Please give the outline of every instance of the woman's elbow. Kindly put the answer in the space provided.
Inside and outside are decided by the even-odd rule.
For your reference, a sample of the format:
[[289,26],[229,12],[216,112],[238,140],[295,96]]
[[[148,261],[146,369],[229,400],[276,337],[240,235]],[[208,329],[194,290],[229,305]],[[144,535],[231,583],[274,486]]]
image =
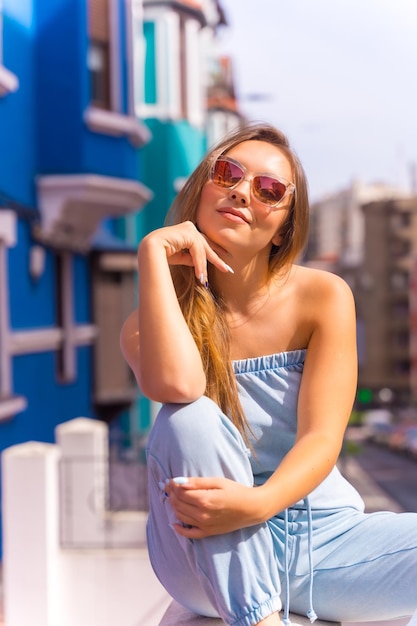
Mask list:
[[198,377],[192,380],[183,378],[185,379],[178,381],[165,381],[160,378],[158,379],[153,378],[148,380],[146,376],[141,376],[138,382],[143,394],[151,400],[165,404],[170,403],[187,404],[195,401],[206,393],[206,381],[205,377]]

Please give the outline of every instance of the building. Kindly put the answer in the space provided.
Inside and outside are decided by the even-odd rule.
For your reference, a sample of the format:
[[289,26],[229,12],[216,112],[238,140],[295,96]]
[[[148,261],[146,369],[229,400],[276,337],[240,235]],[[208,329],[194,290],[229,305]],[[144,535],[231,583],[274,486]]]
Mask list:
[[354,291],[359,317],[363,325],[363,358],[360,364],[359,375],[359,390],[363,395],[362,400],[367,399],[376,404],[390,404],[396,406],[410,406],[413,402],[413,373],[412,360],[416,358],[412,353],[412,319],[413,285],[415,281],[413,274],[417,257],[417,198],[408,198],[373,202],[364,205],[365,237],[364,258]]
[[[217,59],[216,31],[225,25],[225,17],[218,0],[172,2],[155,0],[29,0],[25,3],[3,0],[0,6],[0,276],[0,450],[28,440],[53,441],[55,425],[81,415],[107,421],[117,433],[131,442],[147,434],[156,407],[140,394],[119,349],[120,326],[137,303],[137,244],[145,234],[162,224],[168,208],[181,185],[206,152],[209,132],[211,142],[241,120],[235,103],[230,63]],[[212,108],[208,96],[217,83],[216,102]]]
[[410,321],[411,269],[413,261],[417,254],[417,224],[415,216],[415,196],[410,191],[383,184],[364,185],[356,182],[347,189],[323,199],[312,206],[311,225],[311,235],[305,259],[306,264],[328,270],[341,275],[352,287],[357,307],[357,323],[359,366],[358,406],[405,404],[411,402],[411,348]]
[[408,190],[381,183],[365,184],[355,180],[350,186],[343,190],[326,196],[311,205],[311,218],[310,235],[306,259],[310,263],[318,264],[327,269],[345,273],[350,268],[360,267],[363,261],[365,246],[365,223],[361,205],[374,201],[406,197],[410,195]]
[[121,323],[135,304],[136,249],[117,236],[116,218],[140,211],[153,195],[141,179],[140,151],[151,138],[149,130],[136,116],[133,109],[133,39],[125,35],[141,25],[136,1],[51,0],[19,2],[3,0],[0,8],[0,233],[0,450],[27,440],[53,441],[55,425],[80,415],[110,420],[131,403],[137,392],[129,371],[120,354],[118,340]]
[[411,369],[411,391],[412,401],[414,405],[417,404],[417,259],[415,259],[412,269],[411,276],[411,296],[410,300],[411,320],[411,339],[410,343]]

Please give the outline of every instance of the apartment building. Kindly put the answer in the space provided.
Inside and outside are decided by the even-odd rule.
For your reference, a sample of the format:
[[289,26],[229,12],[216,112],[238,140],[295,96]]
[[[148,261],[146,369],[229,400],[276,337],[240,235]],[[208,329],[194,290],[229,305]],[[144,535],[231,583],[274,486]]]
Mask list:
[[413,402],[412,381],[412,320],[411,315],[413,271],[417,256],[417,197],[372,202],[362,206],[365,233],[363,259],[354,290],[359,318],[363,326],[363,357],[360,364],[359,377],[359,384],[361,388],[369,390],[369,397],[376,403],[391,403],[395,405],[408,406]]
[[312,205],[311,218],[311,236],[304,260],[306,264],[339,274],[348,282],[354,293],[357,309],[357,326],[359,363],[358,406],[406,405],[412,402],[413,359],[411,326],[412,268],[417,257],[417,198],[408,190],[381,184],[366,185],[356,182],[346,189],[326,197]]

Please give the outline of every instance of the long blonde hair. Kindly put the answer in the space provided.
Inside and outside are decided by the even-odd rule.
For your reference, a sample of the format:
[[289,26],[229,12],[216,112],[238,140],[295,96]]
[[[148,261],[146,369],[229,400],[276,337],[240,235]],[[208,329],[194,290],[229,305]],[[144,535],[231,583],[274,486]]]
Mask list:
[[[196,278],[192,267],[177,265],[170,267],[180,307],[200,352],[207,379],[206,395],[218,404],[224,413],[228,415],[247,441],[250,430],[246,420],[238,397],[237,388],[230,355],[230,333],[225,317],[223,303],[213,289],[207,290]],[[285,135],[269,124],[248,124],[225,136],[214,148],[212,148],[191,175],[175,199],[167,216],[166,224],[177,224],[188,220],[195,223],[202,190],[209,178],[213,163],[218,157],[244,141],[257,140],[269,143],[279,148],[289,160],[293,174],[293,182],[296,188],[286,221],[281,230],[282,242],[280,246],[272,246],[269,262],[269,278],[291,265],[303,249],[307,240],[309,215],[308,195],[306,179],[303,169],[294,152],[290,149],[288,140]]]

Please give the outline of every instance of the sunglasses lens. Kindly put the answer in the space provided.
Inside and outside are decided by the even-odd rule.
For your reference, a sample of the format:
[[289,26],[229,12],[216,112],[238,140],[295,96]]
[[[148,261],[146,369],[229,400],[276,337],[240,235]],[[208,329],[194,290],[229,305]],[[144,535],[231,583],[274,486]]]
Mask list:
[[218,159],[214,165],[212,173],[212,179],[214,183],[222,187],[229,188],[234,186],[242,180],[244,176],[244,171],[236,163],[223,159]]
[[256,176],[253,180],[253,193],[256,198],[265,204],[270,205],[274,205],[280,202],[286,193],[286,185],[282,182],[269,176]]

